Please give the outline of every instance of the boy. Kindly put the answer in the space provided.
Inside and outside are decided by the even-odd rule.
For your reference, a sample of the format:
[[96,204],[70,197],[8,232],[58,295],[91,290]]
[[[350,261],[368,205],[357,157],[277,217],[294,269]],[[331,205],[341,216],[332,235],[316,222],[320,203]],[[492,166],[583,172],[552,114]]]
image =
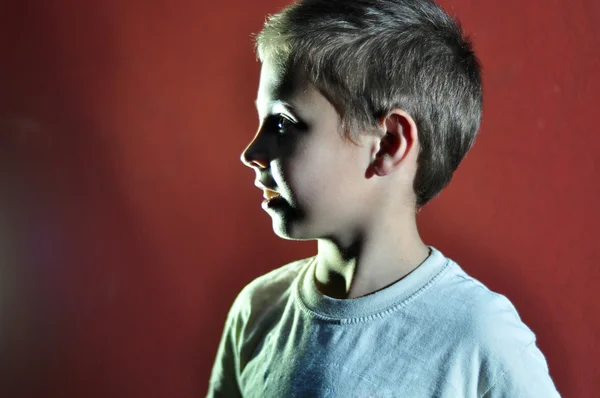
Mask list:
[[240,159],[256,172],[256,185],[264,191],[263,209],[271,217],[275,233],[286,240],[318,240],[318,255],[282,266],[252,281],[240,292],[228,314],[210,380],[208,396],[272,398],[297,397],[479,397],[559,397],[533,332],[521,321],[512,303],[465,273],[459,265],[419,238],[415,215],[447,185],[463,157],[474,143],[481,117],[482,93],[479,62],[461,28],[431,0],[305,0],[294,4],[268,20],[257,38],[257,51],[262,67],[256,104],[260,121],[258,132]]

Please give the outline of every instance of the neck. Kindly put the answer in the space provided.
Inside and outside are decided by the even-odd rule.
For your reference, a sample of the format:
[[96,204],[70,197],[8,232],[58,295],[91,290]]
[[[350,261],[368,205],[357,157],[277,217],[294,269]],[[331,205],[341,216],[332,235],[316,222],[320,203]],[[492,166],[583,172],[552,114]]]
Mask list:
[[396,230],[390,225],[379,225],[375,228],[343,234],[337,237],[332,237],[318,240],[318,248],[317,263],[315,273],[315,282],[318,288],[323,294],[337,299],[355,298],[367,295],[383,289],[398,281],[407,275],[420,265],[430,254],[429,249],[420,238],[415,220],[411,223],[396,223]]

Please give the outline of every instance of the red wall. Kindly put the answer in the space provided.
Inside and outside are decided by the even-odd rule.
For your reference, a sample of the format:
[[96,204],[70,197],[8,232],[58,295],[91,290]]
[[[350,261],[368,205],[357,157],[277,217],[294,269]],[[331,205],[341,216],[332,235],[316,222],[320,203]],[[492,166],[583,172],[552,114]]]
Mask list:
[[[117,1],[5,0],[0,9],[0,397],[203,397],[227,310],[240,289],[256,276],[292,260],[315,254],[316,243],[282,241],[272,233],[270,217],[260,209],[261,193],[253,185],[254,173],[239,162],[239,156],[258,126],[254,108],[259,68],[255,60],[249,34],[259,31],[266,12],[274,12],[286,3],[282,0],[205,2],[194,0]],[[494,290],[507,295],[536,334],[558,388],[565,397],[594,397],[591,388],[600,377],[598,272],[599,178],[598,93],[600,89],[600,3],[594,0],[543,0],[491,2],[448,0],[443,3],[462,17],[466,29],[472,33],[485,69],[485,113],[480,137],[445,192],[421,213],[419,224],[425,241],[437,247]]]

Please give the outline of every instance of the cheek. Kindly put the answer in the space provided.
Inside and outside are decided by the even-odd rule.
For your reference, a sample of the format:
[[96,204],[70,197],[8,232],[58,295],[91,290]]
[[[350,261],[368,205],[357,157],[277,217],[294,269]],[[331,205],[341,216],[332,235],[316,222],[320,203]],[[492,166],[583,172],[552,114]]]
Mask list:
[[335,147],[326,142],[322,142],[317,145],[312,146],[308,142],[303,146],[299,144],[298,150],[291,153],[289,157],[281,159],[277,172],[280,182],[283,183],[293,196],[298,200],[304,203],[314,202],[318,197],[320,201],[328,201],[330,196],[339,194],[339,181],[342,174],[339,169],[342,165],[334,158]]
[[296,159],[282,166],[282,179],[295,198],[303,202],[312,201],[317,193],[322,192],[325,187],[326,189],[327,177],[326,175],[327,169],[321,165],[314,159],[311,162],[306,159]]

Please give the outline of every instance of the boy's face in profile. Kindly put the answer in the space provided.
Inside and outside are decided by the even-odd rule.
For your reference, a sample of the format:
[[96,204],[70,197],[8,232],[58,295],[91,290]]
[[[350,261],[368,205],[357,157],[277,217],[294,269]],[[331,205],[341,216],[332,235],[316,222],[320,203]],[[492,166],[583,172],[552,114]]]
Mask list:
[[304,83],[297,75],[285,80],[268,61],[262,65],[257,101],[257,108],[259,119],[259,129],[251,143],[242,154],[241,160],[256,171],[256,181],[276,190],[282,198],[263,207],[272,218],[275,232],[282,237],[292,239],[314,239],[333,236],[342,237],[364,223],[374,209],[369,194],[376,184],[373,179],[365,178],[375,148],[367,145],[358,146],[344,139],[338,131],[338,115],[331,103],[310,84],[303,90]]

